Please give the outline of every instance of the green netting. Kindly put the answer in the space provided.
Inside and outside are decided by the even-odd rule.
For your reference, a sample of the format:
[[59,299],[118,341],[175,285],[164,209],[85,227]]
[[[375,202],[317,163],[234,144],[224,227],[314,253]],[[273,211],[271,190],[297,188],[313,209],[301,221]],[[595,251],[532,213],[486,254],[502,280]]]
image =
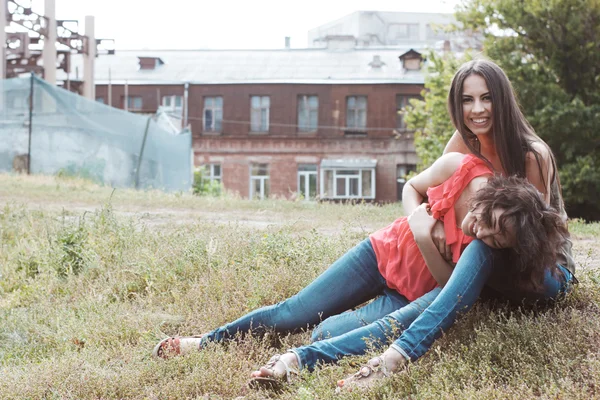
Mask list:
[[[191,134],[188,129],[175,135],[163,128],[150,116],[139,115],[116,109],[53,86],[38,78],[11,78],[0,82],[0,171],[12,171],[27,163],[27,155],[30,154],[30,169],[32,174],[56,174],[61,173],[89,178],[104,184],[119,187],[154,188],[171,191],[188,191],[191,186]],[[29,153],[29,98],[32,85],[33,89],[33,102],[31,125],[31,149]]]

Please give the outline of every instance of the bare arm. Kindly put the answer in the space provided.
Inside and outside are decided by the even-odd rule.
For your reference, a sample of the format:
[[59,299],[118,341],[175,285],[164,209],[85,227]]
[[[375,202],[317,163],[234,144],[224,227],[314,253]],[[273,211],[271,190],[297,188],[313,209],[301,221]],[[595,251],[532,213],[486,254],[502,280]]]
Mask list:
[[425,203],[418,207],[408,218],[408,222],[418,247],[430,272],[438,284],[443,287],[451,276],[453,268],[442,256],[438,250],[431,237],[431,230],[437,221],[429,214],[428,205]]
[[458,153],[449,153],[436,160],[432,166],[424,171],[420,174],[410,179],[404,187],[409,188],[408,193],[414,196],[411,210],[408,222],[416,242],[432,275],[439,285],[444,286],[452,272],[452,267],[444,258],[432,240],[432,229],[437,221],[427,212],[428,204],[421,204],[429,187],[437,186],[448,179],[456,170],[465,155]]
[[552,163],[550,155],[550,151],[543,143],[537,142],[532,145],[539,155],[539,164],[533,152],[529,152],[526,156],[526,179],[535,186],[544,196],[546,203],[550,204],[550,189],[552,176],[555,172]]
[[[418,192],[410,180],[404,187],[402,197],[403,207],[406,214],[409,215],[424,201],[425,196],[425,192]],[[431,230],[431,238],[438,251],[445,260],[450,261],[452,260],[451,248],[447,245],[445,231],[442,223],[438,221]],[[462,147],[466,148],[458,132],[455,133],[447,145],[444,151],[444,155],[440,159],[449,153],[449,148],[457,149],[458,153],[466,154],[468,151],[463,151]],[[450,173],[454,172],[455,168],[450,169]],[[446,180],[449,176],[442,180]],[[431,166],[434,167],[435,163]]]
[[450,153],[442,156],[437,160],[428,168],[416,176],[410,179],[404,186],[402,196],[403,207],[406,214],[410,215],[419,205],[423,203],[428,188],[439,185],[452,175],[462,160],[463,155],[458,153]]

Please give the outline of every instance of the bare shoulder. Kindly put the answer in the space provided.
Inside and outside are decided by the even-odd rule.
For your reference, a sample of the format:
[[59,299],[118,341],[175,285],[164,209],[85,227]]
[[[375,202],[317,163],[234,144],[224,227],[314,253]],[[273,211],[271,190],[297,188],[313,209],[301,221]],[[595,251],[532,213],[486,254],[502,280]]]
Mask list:
[[460,165],[460,164],[466,156],[464,153],[456,152],[449,152],[442,155],[434,164],[438,168],[446,170],[450,170],[452,174]]
[[455,131],[444,149],[443,154],[447,154],[451,152],[456,152],[464,154],[470,153],[470,152],[463,139],[459,132]]
[[[547,144],[540,140],[537,140],[532,143],[532,147],[534,151],[538,153],[541,158],[544,162],[548,162],[550,160],[550,156],[551,152]],[[534,155],[531,151],[527,153],[527,159],[528,163],[530,160],[536,161],[535,153]]]

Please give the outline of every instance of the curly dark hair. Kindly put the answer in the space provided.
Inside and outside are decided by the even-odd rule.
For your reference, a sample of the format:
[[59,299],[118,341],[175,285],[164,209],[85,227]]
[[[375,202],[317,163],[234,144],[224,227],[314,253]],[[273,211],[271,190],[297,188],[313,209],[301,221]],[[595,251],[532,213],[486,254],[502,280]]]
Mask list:
[[[489,226],[498,226],[501,233],[513,227],[516,237],[515,246],[506,250],[508,254],[508,263],[502,268],[511,268],[516,275],[519,286],[540,290],[543,284],[544,274],[549,269],[554,275],[557,270],[557,257],[560,251],[561,244],[569,235],[566,224],[557,211],[546,203],[541,193],[530,183],[525,179],[514,176],[510,177],[504,177],[497,175],[489,180],[487,184],[475,194],[471,201],[471,210],[481,205],[481,220]],[[504,211],[497,221],[493,221],[493,212],[496,208]]]

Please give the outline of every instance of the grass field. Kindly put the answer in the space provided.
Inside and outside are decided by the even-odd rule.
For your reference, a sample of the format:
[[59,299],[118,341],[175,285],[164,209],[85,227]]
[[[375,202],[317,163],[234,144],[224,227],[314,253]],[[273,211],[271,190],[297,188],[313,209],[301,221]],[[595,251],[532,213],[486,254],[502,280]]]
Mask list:
[[[266,398],[267,392],[243,392],[250,371],[264,363],[272,354],[309,341],[309,333],[286,336],[249,337],[226,345],[213,345],[198,354],[158,362],[150,357],[153,345],[166,335],[202,333],[233,319],[254,308],[279,301],[298,291],[353,245],[402,214],[401,206],[343,205],[319,204],[274,200],[250,202],[230,197],[216,199],[112,189],[73,179],[0,175],[0,399],[173,399]],[[552,309],[522,310],[480,304],[443,337],[424,358],[369,393],[352,393],[345,398],[486,399],[581,399],[600,398],[600,224],[570,223],[580,283],[573,294]],[[333,399],[335,383],[367,358],[347,358],[338,365],[327,365],[310,374],[306,373],[277,398],[286,399]]]

